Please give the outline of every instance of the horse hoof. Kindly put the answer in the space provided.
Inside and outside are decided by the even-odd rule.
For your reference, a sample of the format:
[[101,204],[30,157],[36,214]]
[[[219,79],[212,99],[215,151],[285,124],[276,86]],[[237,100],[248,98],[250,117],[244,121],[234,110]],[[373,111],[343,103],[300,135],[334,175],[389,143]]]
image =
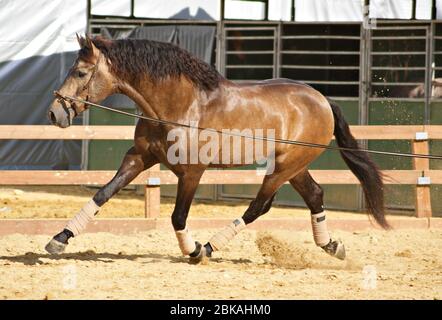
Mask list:
[[345,259],[346,255],[345,247],[343,243],[340,241],[331,241],[325,246],[321,248],[330,255],[338,259],[343,260]]
[[195,241],[196,247],[195,251],[191,254],[188,256],[190,256],[189,261],[192,264],[197,264],[202,263],[207,260],[207,254],[206,249],[202,244],[197,241]]
[[337,244],[336,250],[334,256],[335,257],[341,260],[344,260],[346,256],[346,254],[345,247],[343,243],[339,241]]
[[45,249],[48,253],[53,254],[59,254],[63,252],[64,252],[65,248],[66,248],[67,244],[61,242],[56,240],[53,238],[45,247]]

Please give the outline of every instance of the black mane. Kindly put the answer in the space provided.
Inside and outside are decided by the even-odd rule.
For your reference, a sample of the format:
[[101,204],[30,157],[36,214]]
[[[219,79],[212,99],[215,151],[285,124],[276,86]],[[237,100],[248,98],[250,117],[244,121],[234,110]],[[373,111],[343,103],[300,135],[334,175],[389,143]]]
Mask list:
[[112,63],[111,69],[115,74],[124,79],[131,79],[140,80],[147,74],[152,81],[157,81],[169,76],[176,77],[183,75],[191,81],[199,88],[203,90],[212,90],[218,87],[222,77],[214,67],[193,56],[188,52],[172,44],[148,40],[136,40],[132,39],[114,40],[110,41],[99,38],[95,38],[91,41]]

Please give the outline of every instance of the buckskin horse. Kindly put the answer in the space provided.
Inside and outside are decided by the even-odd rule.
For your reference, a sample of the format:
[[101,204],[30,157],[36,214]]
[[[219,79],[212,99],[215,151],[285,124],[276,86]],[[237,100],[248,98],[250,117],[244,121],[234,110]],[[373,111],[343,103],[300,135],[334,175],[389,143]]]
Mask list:
[[[52,124],[62,128],[70,126],[74,117],[88,108],[88,104],[63,98],[69,96],[92,102],[98,102],[115,93],[121,93],[132,99],[145,116],[184,124],[195,123],[200,128],[212,128],[219,131],[226,128],[247,129],[273,129],[276,138],[328,145],[334,134],[338,146],[348,148],[339,151],[348,166],[361,183],[365,196],[367,210],[381,227],[390,228],[384,216],[383,182],[379,170],[366,153],[360,150],[339,107],[310,86],[287,79],[275,79],[237,84],[224,78],[210,65],[194,57],[186,51],[171,44],[145,40],[109,40],[99,37],[80,37],[76,35],[81,48],[77,58],[48,110],[48,117]],[[190,206],[202,175],[208,167],[233,167],[242,164],[192,163],[170,163],[167,154],[172,142],[165,138],[175,126],[170,124],[160,124],[140,119],[136,126],[133,146],[127,152],[118,171],[111,181],[102,187],[95,195],[45,247],[49,253],[60,253],[66,248],[69,238],[79,235],[98,211],[109,199],[133,180],[138,174],[156,164],[162,163],[178,177],[176,202],[171,218],[181,252],[197,262],[225,246],[235,235],[270,209],[277,191],[287,180],[302,197],[311,212],[311,222],[315,244],[333,257],[345,259],[345,249],[343,243],[332,239],[327,229],[323,200],[323,191],[308,172],[308,165],[322,153],[324,149],[278,143],[274,147],[274,169],[265,175],[256,197],[242,216],[231,223],[212,237],[205,245],[193,240],[186,223]],[[217,152],[223,152],[222,145]]]

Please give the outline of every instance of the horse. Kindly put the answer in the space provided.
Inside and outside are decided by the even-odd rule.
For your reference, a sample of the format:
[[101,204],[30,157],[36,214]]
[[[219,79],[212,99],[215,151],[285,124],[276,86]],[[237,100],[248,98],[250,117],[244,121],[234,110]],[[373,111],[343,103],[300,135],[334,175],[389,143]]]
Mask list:
[[[389,89],[388,83],[381,89],[377,91],[373,94],[380,97],[391,98],[425,98],[425,79],[416,79],[418,80],[410,79],[416,82],[422,82],[419,84],[411,87],[406,85],[391,87]],[[438,98],[442,97],[442,78],[434,78],[431,83],[431,98]]]
[[[192,123],[199,128],[210,128],[219,132],[225,128],[248,129],[261,129],[264,140],[272,135],[268,131],[273,130],[274,139],[288,139],[318,144],[329,144],[334,134],[338,145],[346,148],[339,151],[347,165],[360,182],[364,191],[368,213],[385,229],[390,228],[384,213],[384,191],[381,173],[367,153],[361,151],[338,105],[308,85],[287,79],[272,79],[238,84],[226,79],[212,66],[200,60],[184,50],[171,44],[152,41],[127,39],[117,40],[76,36],[81,50],[48,109],[48,118],[53,125],[63,128],[70,126],[74,117],[90,107],[86,102],[98,103],[114,93],[124,94],[133,100],[144,116],[184,124]],[[115,176],[95,194],[93,198],[69,221],[64,229],[53,237],[45,248],[51,255],[64,252],[70,238],[79,235],[107,201],[142,172],[161,162],[177,176],[178,182],[175,206],[171,216],[171,220],[181,252],[191,260],[200,261],[223,249],[241,230],[269,211],[276,193],[287,180],[302,197],[310,211],[314,243],[328,254],[339,259],[345,259],[345,247],[342,241],[334,240],[327,229],[326,214],[323,203],[323,190],[308,172],[308,165],[322,153],[324,149],[278,143],[274,145],[272,170],[267,170],[256,197],[243,214],[217,233],[204,245],[194,240],[186,224],[190,207],[201,177],[206,169],[244,166],[244,153],[238,162],[221,163],[213,160],[225,151],[222,145],[216,147],[207,161],[171,161],[169,149],[177,142],[167,138],[170,132],[177,129],[175,124],[152,122],[141,118],[135,127],[134,144],[127,152]],[[192,127],[180,127],[187,137]],[[67,95],[83,101],[65,99]]]

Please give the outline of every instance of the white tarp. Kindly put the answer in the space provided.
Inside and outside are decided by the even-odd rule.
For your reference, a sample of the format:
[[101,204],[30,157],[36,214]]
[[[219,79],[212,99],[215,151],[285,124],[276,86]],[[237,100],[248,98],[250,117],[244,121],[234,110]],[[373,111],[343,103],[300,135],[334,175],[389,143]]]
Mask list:
[[[370,18],[389,19],[412,19],[413,4],[413,0],[370,0]],[[432,0],[416,0],[416,4],[415,19],[431,19],[431,12]],[[439,10],[442,10],[442,6],[438,4]]]
[[295,0],[295,21],[347,21],[362,21],[363,17],[363,0]]
[[[336,21],[334,22],[343,21],[362,21],[363,17],[363,12],[364,0],[295,0],[295,21]],[[387,19],[411,19],[412,15],[412,0],[371,0],[369,7],[370,18]],[[431,8],[432,0],[416,0],[416,19],[431,19]],[[438,13],[442,11],[442,0],[438,0]]]
[[140,17],[162,19],[187,19],[210,20],[220,20],[220,13],[219,11],[220,7],[219,0],[182,0],[178,1],[150,0],[149,1],[143,0],[134,0],[134,14],[136,17]]
[[399,0],[401,1],[393,0],[370,0],[370,7],[369,18],[390,19],[411,19],[412,15],[412,0]]
[[[220,20],[220,0],[168,0],[166,6],[164,0],[134,0],[134,16],[140,18],[163,19],[186,19],[209,20]],[[230,19],[261,20],[265,18],[265,4],[262,2],[257,2],[234,0],[226,0],[225,5],[225,18]],[[131,0],[91,0],[91,11],[93,15],[130,17],[131,5]],[[277,20],[290,21],[291,17],[291,0],[269,0],[269,5],[268,12],[269,20]]]
[[233,0],[225,0],[225,19],[241,19],[256,20],[260,20],[264,19],[265,15],[265,10],[266,8],[265,3],[261,2],[239,1]]
[[129,17],[131,13],[131,0],[91,0],[91,12],[93,15],[112,16],[116,16]]
[[290,21],[291,19],[292,8],[291,7],[292,0],[269,0],[268,18],[269,20],[284,21]]
[[416,0],[416,19],[431,19],[431,12],[432,0]]
[[[164,19],[187,19],[220,20],[220,0],[167,0],[167,6],[165,0],[134,0],[134,16],[141,18]],[[313,22],[318,21],[362,21],[364,0],[294,0],[295,6],[295,21]],[[412,0],[370,0],[370,17],[382,19],[410,19],[412,14]],[[265,18],[265,6],[263,2],[232,0],[226,0],[225,7],[225,19],[261,20]],[[126,17],[130,16],[131,6],[131,0],[92,0],[91,6],[92,14],[106,16],[106,15]],[[291,21],[291,0],[268,0],[268,14],[269,20]],[[416,19],[430,19],[432,0],[416,0]],[[438,19],[442,18],[442,0],[437,0],[437,15]]]
[[438,19],[442,19],[442,0],[436,0],[436,7],[437,11],[436,18]]
[[76,32],[84,33],[86,29],[87,18],[86,5],[86,1],[70,0],[46,1],[48,0],[34,0],[30,1],[22,0],[0,0],[0,61],[15,60],[40,55],[49,55],[58,52],[71,51],[79,49],[75,36]]

